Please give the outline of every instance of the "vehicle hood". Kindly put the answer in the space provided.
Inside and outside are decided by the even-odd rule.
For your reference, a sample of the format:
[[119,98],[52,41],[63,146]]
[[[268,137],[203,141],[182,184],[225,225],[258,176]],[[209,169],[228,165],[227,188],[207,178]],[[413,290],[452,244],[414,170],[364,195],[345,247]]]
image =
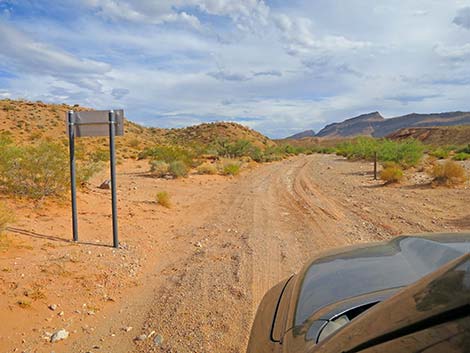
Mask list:
[[321,309],[350,298],[360,297],[372,293],[384,293],[394,289],[398,289],[416,281],[447,263],[466,253],[470,253],[470,234],[457,234],[438,234],[414,236],[402,236],[395,238],[390,242],[350,249],[341,250],[323,257],[315,259],[301,271],[297,277],[291,304],[293,318],[292,327],[305,331],[301,327],[316,320],[325,319],[322,315],[326,311]]

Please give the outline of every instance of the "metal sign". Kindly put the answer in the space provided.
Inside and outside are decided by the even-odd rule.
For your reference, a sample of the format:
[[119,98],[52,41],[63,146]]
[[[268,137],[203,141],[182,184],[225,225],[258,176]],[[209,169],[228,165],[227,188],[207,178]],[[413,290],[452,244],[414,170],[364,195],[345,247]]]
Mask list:
[[78,242],[78,222],[76,198],[76,177],[75,154],[75,137],[94,136],[109,136],[110,156],[110,167],[111,181],[112,203],[113,239],[113,247],[119,248],[118,233],[117,204],[116,177],[115,137],[115,136],[124,134],[123,120],[124,114],[123,110],[111,110],[109,111],[95,111],[79,112],[69,111],[67,114],[67,131],[69,139],[70,161],[71,187],[72,217],[73,240]]
[[[72,117],[75,137],[96,136],[109,136],[109,111],[83,111],[81,112],[73,112]],[[124,114],[123,110],[114,110],[115,124],[115,136],[120,136],[124,134]],[[68,128],[71,126],[68,123]]]

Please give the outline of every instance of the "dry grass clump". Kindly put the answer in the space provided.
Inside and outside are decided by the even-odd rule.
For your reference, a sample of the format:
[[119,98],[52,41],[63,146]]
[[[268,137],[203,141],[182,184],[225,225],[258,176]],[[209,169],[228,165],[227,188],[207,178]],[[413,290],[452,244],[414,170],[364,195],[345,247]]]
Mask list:
[[197,173],[200,174],[214,175],[218,173],[217,167],[214,164],[208,163],[207,162],[202,164],[197,167]]
[[1,203],[0,205],[0,251],[3,251],[8,249],[11,245],[11,240],[8,239],[4,233],[10,223],[14,221],[14,218],[9,210],[7,210]]
[[10,223],[13,221],[13,217],[10,211],[8,210],[0,203],[0,236],[5,231],[9,223]]
[[388,163],[384,165],[384,169],[380,172],[380,179],[386,182],[384,183],[386,184],[397,183],[401,181],[402,180],[404,175],[403,171],[399,165],[395,163]]
[[466,178],[466,174],[465,170],[461,165],[456,162],[450,160],[443,163],[439,163],[434,166],[432,170],[431,174],[433,178],[433,182],[437,184],[450,186],[451,185],[456,185],[465,182]]
[[189,174],[189,169],[186,163],[182,161],[178,160],[177,161],[170,162],[168,171],[170,175],[177,178],[181,177],[185,177]]
[[153,175],[157,177],[162,177],[168,174],[169,168],[169,164],[163,161],[157,160],[153,160],[149,163],[151,164],[151,168],[150,171],[152,174]]
[[239,161],[225,161],[222,165],[221,169],[221,173],[224,175],[229,175],[234,176],[240,174],[241,164]]
[[157,193],[156,197],[158,204],[162,205],[162,206],[167,208],[171,208],[171,198],[168,192],[164,191]]

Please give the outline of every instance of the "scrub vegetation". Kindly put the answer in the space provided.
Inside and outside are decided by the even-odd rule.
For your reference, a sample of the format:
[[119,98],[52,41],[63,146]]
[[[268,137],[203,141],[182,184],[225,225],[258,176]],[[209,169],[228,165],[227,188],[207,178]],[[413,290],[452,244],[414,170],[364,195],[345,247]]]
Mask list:
[[432,173],[434,183],[444,185],[456,185],[465,182],[466,178],[466,174],[465,170],[461,165],[453,161],[449,160],[443,163],[436,163],[432,169]]

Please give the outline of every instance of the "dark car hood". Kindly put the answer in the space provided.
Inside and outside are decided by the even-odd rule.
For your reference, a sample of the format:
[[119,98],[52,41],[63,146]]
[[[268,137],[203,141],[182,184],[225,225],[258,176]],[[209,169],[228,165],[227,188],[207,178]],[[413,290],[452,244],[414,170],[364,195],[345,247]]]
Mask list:
[[302,331],[301,327],[313,321],[321,318],[320,314],[321,310],[329,305],[343,301],[348,298],[358,297],[370,293],[382,293],[394,288],[400,288],[416,281],[463,254],[470,253],[470,234],[439,234],[437,235],[407,236],[398,237],[387,243],[340,251],[325,257],[315,259],[298,274],[293,297],[293,318],[292,325]]

